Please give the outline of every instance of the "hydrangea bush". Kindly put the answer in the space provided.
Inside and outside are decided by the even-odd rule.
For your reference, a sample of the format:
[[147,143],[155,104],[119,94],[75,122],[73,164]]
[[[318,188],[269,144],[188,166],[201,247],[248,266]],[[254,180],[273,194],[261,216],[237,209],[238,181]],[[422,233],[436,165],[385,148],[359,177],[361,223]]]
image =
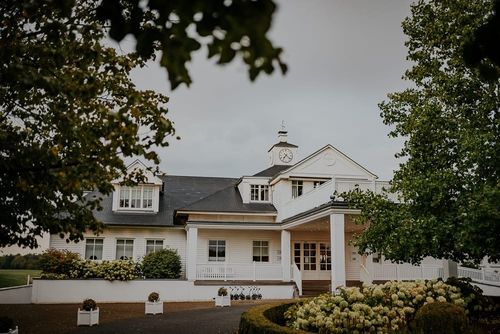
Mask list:
[[389,281],[382,285],[365,285],[360,288],[355,287],[349,288],[339,288],[336,295],[324,294],[305,302],[301,305],[292,306],[285,314],[287,325],[293,328],[322,333],[387,333],[396,332],[405,328],[416,312],[423,305],[437,301],[442,302],[449,302],[464,308],[466,313],[470,312],[469,306],[474,305],[473,300],[478,297],[474,293],[464,294],[459,287],[447,284],[440,280],[432,280],[428,281],[404,282]]
[[131,260],[123,260],[105,261],[99,262],[81,259],[79,254],[67,251],[51,250],[45,252],[42,256],[41,260],[43,271],[40,278],[49,279],[79,279],[100,278],[112,281],[117,280],[125,281],[135,279],[141,277],[141,268],[140,264]]

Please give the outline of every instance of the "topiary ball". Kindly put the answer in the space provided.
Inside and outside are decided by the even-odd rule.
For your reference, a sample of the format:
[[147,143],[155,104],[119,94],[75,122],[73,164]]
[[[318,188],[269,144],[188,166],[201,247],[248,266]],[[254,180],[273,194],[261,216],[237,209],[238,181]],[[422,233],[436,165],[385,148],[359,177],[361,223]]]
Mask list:
[[227,289],[223,287],[222,287],[218,289],[218,296],[227,296],[228,294]]
[[97,306],[96,302],[92,299],[88,298],[90,299],[85,299],[82,304],[82,309],[86,311],[96,310]]
[[155,302],[159,301],[159,294],[157,292],[153,292],[149,294],[148,299],[149,302]]
[[422,306],[417,312],[414,319],[415,334],[461,334],[465,332],[468,324],[467,317],[463,308],[457,305],[445,302],[434,302]]

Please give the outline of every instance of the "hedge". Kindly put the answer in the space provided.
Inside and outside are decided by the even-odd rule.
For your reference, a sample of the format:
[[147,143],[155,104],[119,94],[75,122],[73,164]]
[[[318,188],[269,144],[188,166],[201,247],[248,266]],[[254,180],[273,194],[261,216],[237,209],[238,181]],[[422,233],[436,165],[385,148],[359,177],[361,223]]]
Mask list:
[[256,306],[251,308],[242,314],[239,327],[239,334],[303,334],[310,333],[300,330],[296,330],[285,326],[284,312],[291,306],[297,303],[297,301],[291,302],[289,301],[284,303],[273,303]]

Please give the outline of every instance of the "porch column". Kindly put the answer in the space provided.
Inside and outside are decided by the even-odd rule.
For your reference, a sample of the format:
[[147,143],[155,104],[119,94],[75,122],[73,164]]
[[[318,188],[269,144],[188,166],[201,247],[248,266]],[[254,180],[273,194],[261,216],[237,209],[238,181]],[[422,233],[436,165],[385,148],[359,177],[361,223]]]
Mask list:
[[197,250],[198,228],[189,227],[187,231],[187,249],[186,270],[187,278],[190,282],[196,280],[197,254]]
[[281,260],[283,275],[283,281],[288,282],[292,279],[290,273],[291,269],[290,265],[291,261],[290,256],[290,243],[291,241],[290,232],[282,229],[281,234]]
[[331,287],[332,293],[339,286],[346,286],[345,258],[345,250],[344,223],[345,219],[344,214],[330,214],[330,230],[331,252],[331,265],[332,269],[331,274]]

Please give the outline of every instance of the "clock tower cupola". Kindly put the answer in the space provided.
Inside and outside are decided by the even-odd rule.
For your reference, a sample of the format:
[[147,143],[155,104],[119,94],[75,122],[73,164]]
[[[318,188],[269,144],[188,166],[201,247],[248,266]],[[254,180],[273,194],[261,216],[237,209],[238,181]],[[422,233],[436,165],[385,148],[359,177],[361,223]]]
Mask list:
[[278,143],[275,144],[268,150],[270,162],[270,166],[279,165],[292,165],[296,163],[296,159],[298,146],[287,142],[287,132],[283,125],[282,128],[278,133]]

